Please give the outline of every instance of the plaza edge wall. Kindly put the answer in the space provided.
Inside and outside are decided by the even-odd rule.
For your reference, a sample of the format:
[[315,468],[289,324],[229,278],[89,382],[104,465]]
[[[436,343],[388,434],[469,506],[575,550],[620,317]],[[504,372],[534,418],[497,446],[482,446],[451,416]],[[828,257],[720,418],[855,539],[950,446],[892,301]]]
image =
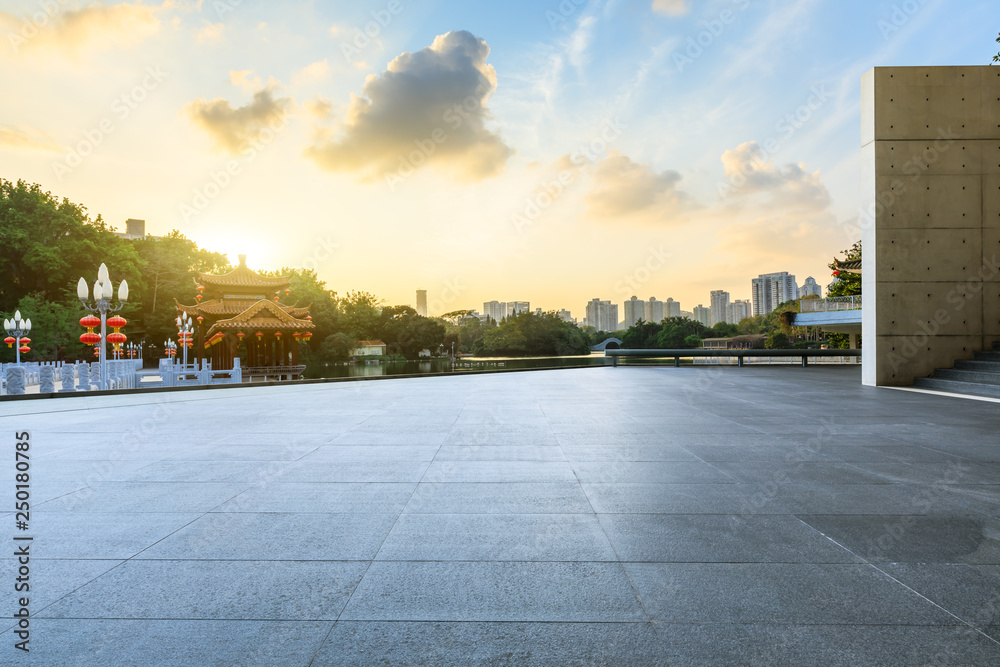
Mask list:
[[1000,136],[1000,67],[971,66],[963,67],[877,67],[862,76],[862,166],[863,210],[870,214],[861,221],[863,248],[863,383],[867,385],[911,385],[914,378],[927,376],[936,368],[951,367],[956,359],[967,359],[1000,339]]

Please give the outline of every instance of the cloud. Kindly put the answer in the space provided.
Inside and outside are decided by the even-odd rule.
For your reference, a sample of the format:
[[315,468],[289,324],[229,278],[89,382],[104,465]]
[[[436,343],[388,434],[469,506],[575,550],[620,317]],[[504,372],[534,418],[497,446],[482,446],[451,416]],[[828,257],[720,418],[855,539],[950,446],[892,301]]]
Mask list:
[[680,219],[680,215],[692,207],[691,197],[676,188],[682,178],[678,172],[670,170],[658,173],[648,165],[636,162],[617,151],[613,150],[597,164],[593,176],[593,185],[585,199],[590,215],[608,221],[617,221],[625,218],[652,223],[677,223]]
[[322,96],[316,96],[316,97],[303,103],[303,107],[308,114],[317,120],[324,121],[329,119],[333,114],[333,105],[332,101]]
[[269,86],[254,93],[252,101],[241,107],[233,107],[228,100],[217,98],[210,101],[196,100],[185,106],[185,111],[195,124],[205,131],[212,139],[216,148],[229,153],[236,154],[244,150],[248,143],[260,135],[266,129],[280,125],[292,104],[291,99],[274,97],[274,86]]
[[225,26],[223,22],[217,23],[206,23],[196,34],[196,39],[199,44],[213,44],[225,41]]
[[188,5],[167,1],[159,6],[151,6],[135,3],[128,3],[107,5],[97,2],[78,9],[57,10],[57,2],[43,3],[41,11],[20,18],[0,11],[0,27],[5,28],[10,42],[16,51],[57,48],[74,54],[87,46],[103,49],[134,46],[159,31],[161,24],[157,14],[164,11],[189,9]]
[[492,116],[486,103],[497,87],[496,71],[486,61],[490,49],[486,42],[465,31],[457,31],[436,37],[431,46],[414,53],[403,53],[390,62],[386,71],[368,77],[361,96],[352,95],[346,116],[338,132],[320,133],[305,153],[324,169],[335,172],[355,172],[364,180],[406,172],[428,165],[447,170],[462,180],[482,180],[500,172],[514,152],[497,134],[486,127]]
[[721,157],[726,178],[720,189],[728,199],[759,195],[766,196],[771,204],[811,210],[824,210],[830,205],[830,194],[821,179],[819,171],[809,173],[803,164],[790,163],[780,168],[767,160],[768,154],[754,141],[743,143],[735,149],[726,150]]
[[293,84],[298,85],[320,81],[326,78],[329,72],[329,61],[325,59],[309,64],[293,76]]
[[37,130],[0,125],[0,147],[8,147],[57,152],[61,149],[59,145],[46,134]]
[[239,87],[246,92],[250,92],[261,88],[262,84],[261,77],[254,75],[253,70],[230,70],[230,83]]
[[652,10],[656,13],[669,16],[682,16],[688,14],[691,10],[688,0],[654,0],[652,6]]

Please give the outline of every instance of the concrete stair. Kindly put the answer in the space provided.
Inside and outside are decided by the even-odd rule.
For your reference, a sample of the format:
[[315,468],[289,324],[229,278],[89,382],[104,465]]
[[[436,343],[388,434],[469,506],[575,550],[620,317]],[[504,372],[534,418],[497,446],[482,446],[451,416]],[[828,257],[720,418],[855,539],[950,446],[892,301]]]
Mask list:
[[958,360],[952,369],[936,369],[930,378],[917,378],[914,382],[914,387],[954,393],[1000,398],[1000,343],[996,343],[991,351],[975,352],[973,360]]

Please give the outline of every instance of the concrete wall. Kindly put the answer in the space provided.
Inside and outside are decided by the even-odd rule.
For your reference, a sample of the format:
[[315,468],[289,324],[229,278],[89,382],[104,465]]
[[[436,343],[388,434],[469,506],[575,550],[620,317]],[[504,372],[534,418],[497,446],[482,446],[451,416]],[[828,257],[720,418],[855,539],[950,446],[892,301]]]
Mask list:
[[862,78],[862,168],[863,204],[869,215],[862,223],[863,259],[863,383],[870,385],[908,385],[936,368],[949,367],[1000,340],[1000,67],[969,67],[889,67],[872,69]]

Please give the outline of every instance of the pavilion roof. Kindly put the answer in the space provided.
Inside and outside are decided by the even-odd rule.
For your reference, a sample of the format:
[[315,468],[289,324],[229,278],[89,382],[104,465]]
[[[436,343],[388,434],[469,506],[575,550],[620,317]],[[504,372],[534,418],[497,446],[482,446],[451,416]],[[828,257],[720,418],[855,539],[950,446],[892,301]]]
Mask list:
[[[260,299],[250,298],[246,299],[210,299],[191,306],[183,305],[175,299],[175,303],[178,311],[188,313],[191,317],[204,316],[232,316],[239,315],[258,303]],[[274,304],[293,318],[304,319],[309,313],[309,307],[290,306],[278,303]]]
[[862,272],[862,260],[860,259],[842,261],[835,258],[834,263],[835,269],[846,273],[859,274]]
[[316,327],[311,321],[294,317],[279,304],[266,300],[260,300],[233,317],[216,321],[206,334],[207,338],[219,332],[240,331],[251,333],[255,330],[310,330]]
[[198,272],[198,283],[207,287],[224,288],[248,288],[272,290],[285,289],[290,283],[289,276],[264,276],[250,269],[246,266],[244,254],[239,256],[240,263],[232,272],[222,275],[215,275]]

